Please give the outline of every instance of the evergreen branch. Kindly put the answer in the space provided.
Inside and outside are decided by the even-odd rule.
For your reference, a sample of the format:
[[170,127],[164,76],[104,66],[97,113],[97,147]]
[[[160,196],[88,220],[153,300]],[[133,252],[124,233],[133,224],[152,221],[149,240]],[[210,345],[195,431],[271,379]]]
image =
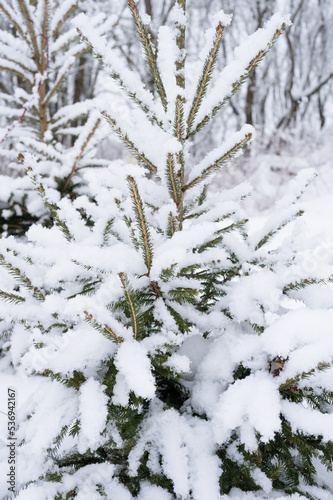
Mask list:
[[[183,148],[182,151],[176,154],[177,163],[179,167],[177,173],[178,180],[175,176],[173,162],[174,161],[170,161],[170,154],[168,157],[169,170],[168,174],[169,185],[171,180],[172,192],[177,195],[174,200],[177,206],[179,223],[179,228],[182,229],[183,213],[183,193],[182,189],[184,180],[185,165],[184,161]],[[178,95],[175,108],[176,113],[174,127],[174,133],[179,143],[184,146],[185,125],[184,120],[184,105],[185,99],[179,95]]]
[[202,74],[199,80],[197,89],[196,94],[194,98],[187,122],[187,128],[186,135],[188,136],[193,122],[204,97],[207,91],[208,85],[211,80],[213,71],[216,63],[218,53],[220,49],[221,45],[222,38],[224,31],[225,27],[220,22],[216,29],[215,40],[203,67]]
[[[0,297],[1,299],[9,302],[12,303],[18,304],[25,301],[25,298],[22,297],[18,295],[0,290]],[[1,262],[1,258],[0,256],[0,260]]]
[[159,277],[165,283],[166,283],[175,276],[176,269],[175,271],[176,264],[172,264],[170,267],[163,269],[162,270]]
[[118,342],[119,343],[123,342],[123,338],[116,335],[112,329],[109,326],[100,324],[93,316],[94,315],[90,314],[86,311],[84,311],[85,317],[86,322],[88,323],[95,329],[104,335],[107,339]]
[[94,136],[97,129],[102,119],[98,118],[95,123],[94,127],[93,128],[89,134],[81,148],[80,152],[79,153],[75,159],[72,169],[66,181],[62,190],[63,194],[66,190],[69,184],[71,179],[77,168],[78,164],[78,163],[83,155],[85,150],[93,136]]
[[[21,78],[30,85],[32,86],[33,85],[31,81],[21,72],[20,71],[10,67],[3,64],[1,65],[0,66],[0,70],[7,71],[5,72],[11,73]],[[5,58],[5,59],[9,60],[6,58]]]
[[132,90],[129,90],[123,80],[117,72],[112,70],[112,65],[105,61],[102,55],[96,51],[96,49],[86,36],[84,36],[81,32],[78,28],[78,32],[82,39],[87,45],[94,54],[97,59],[100,60],[104,67],[110,69],[110,77],[118,84],[120,88],[140,109],[147,115],[150,120],[156,124],[164,131],[163,123],[153,114],[151,109],[138,97],[136,92]]
[[182,317],[182,315],[177,312],[170,304],[166,303],[166,306],[169,312],[175,321],[181,333],[186,333],[190,331],[192,326],[193,326],[193,323],[186,319]]
[[156,296],[161,298],[162,296],[162,292],[160,288],[160,287],[156,281],[152,281],[151,284],[151,289]]
[[[306,372],[301,373],[283,383],[279,387],[279,391],[284,397],[288,397],[292,394],[293,395],[299,395],[300,391],[296,385],[302,380],[306,380],[315,375],[317,371],[321,372],[326,370],[331,367],[331,363],[323,362],[320,363],[314,368]],[[303,393],[302,395],[301,394],[303,400]]]
[[77,370],[73,370],[73,376],[68,378],[69,377],[64,376],[59,372],[55,372],[49,369],[46,369],[41,372],[35,372],[35,374],[41,375],[46,377],[50,377],[52,380],[56,380],[64,385],[69,388],[73,388],[79,390],[82,384],[87,380],[84,374]]
[[[182,287],[177,287],[177,288],[169,290],[168,294],[170,295],[171,300],[175,301],[180,304],[185,303],[189,303],[193,305],[197,305],[197,301],[196,299],[199,293],[199,290],[197,289]],[[199,281],[198,284],[199,286]]]
[[103,241],[102,246],[106,246],[109,242],[109,238],[112,233],[112,229],[114,222],[115,219],[114,218],[110,218],[107,222],[107,223],[103,231]]
[[10,22],[15,28],[18,32],[22,38],[27,44],[30,48],[31,44],[29,40],[28,40],[19,24],[15,21],[15,14],[12,10],[10,13],[11,9],[3,0],[1,0],[0,5],[0,10],[6,15]]
[[183,222],[184,212],[183,200],[184,198],[184,182],[185,164],[183,150],[182,151],[176,154],[177,162],[179,166],[179,168],[177,172],[177,176],[179,177],[180,190],[180,198],[177,206],[178,214],[179,228],[181,231]]
[[[72,44],[80,39],[79,33],[71,38],[64,41],[62,45],[58,47],[58,51],[61,51],[68,48],[70,44]],[[77,44],[76,50],[72,52],[72,55],[77,58],[78,58],[82,55],[88,52],[88,50],[86,47],[82,48],[80,44]]]
[[226,227],[216,231],[216,237],[208,242],[203,244],[198,247],[194,248],[195,253],[196,252],[201,253],[210,248],[212,248],[218,245],[223,239],[223,234],[231,232],[237,229],[241,229],[248,221],[248,219],[243,219],[241,220],[233,223]]
[[[28,107],[25,107],[19,118],[13,122],[11,126],[7,128],[6,132],[0,140],[0,144],[1,144],[9,137],[11,132],[19,125],[22,123],[28,109]],[[33,118],[29,117],[27,117],[33,120],[35,120]]]
[[60,28],[72,13],[74,12],[78,5],[76,2],[75,4],[71,5],[71,6],[66,13],[62,15],[62,17],[59,21],[55,28],[53,29],[52,36],[55,38]]
[[59,433],[53,441],[52,445],[52,449],[51,447],[47,450],[52,459],[56,459],[57,457],[58,451],[69,429],[69,425],[64,425],[61,429],[60,433]]
[[20,7],[28,28],[30,33],[31,39],[35,54],[35,59],[34,57],[37,66],[39,70],[41,70],[40,61],[39,62],[40,55],[36,38],[32,23],[29,16],[28,10],[25,4],[25,0],[18,0],[18,4]]
[[[185,89],[185,76],[184,72],[185,64],[185,27],[182,23],[178,28],[178,33],[176,41],[178,47],[181,55],[179,59],[176,62],[176,82],[177,86],[181,89]],[[185,17],[186,4],[186,0],[177,0],[178,5],[183,11]],[[178,24],[176,21],[176,26]]]
[[165,90],[158,68],[155,54],[146,29],[139,14],[135,0],[127,0],[127,4],[132,14],[134,22],[137,28],[138,33],[140,37],[141,43],[147,58],[148,65],[156,87],[157,92],[161,100],[163,107],[166,112],[167,108],[167,99]]
[[[31,166],[26,168],[27,172],[34,183],[37,187],[37,192],[41,197],[45,206],[49,212],[50,215],[56,225],[61,231],[64,235],[67,241],[72,241],[73,237],[65,221],[60,218],[58,214],[58,207],[54,204],[50,202],[46,196],[45,190],[44,186],[40,183],[35,175],[31,174],[32,170]],[[24,160],[23,154],[20,154],[19,159],[22,163]]]
[[185,277],[189,279],[196,278],[198,278],[202,280],[205,278],[206,274],[206,270],[202,271],[202,267],[201,264],[194,264],[190,265],[180,269],[177,273],[177,277]]
[[112,127],[115,132],[120,138],[125,145],[138,160],[139,161],[149,168],[149,170],[155,173],[157,172],[157,167],[150,162],[145,156],[145,155],[138,150],[133,143],[129,138],[126,133],[123,132],[118,126],[116,120],[112,118],[103,110],[101,113]]
[[127,180],[129,184],[131,195],[133,202],[134,210],[137,223],[140,233],[141,239],[140,243],[143,251],[144,259],[149,275],[152,263],[152,245],[150,239],[149,228],[145,217],[143,204],[140,196],[138,190],[137,186],[133,177],[128,175]]
[[175,233],[177,231],[176,220],[171,211],[169,214],[168,220],[167,235],[170,237],[172,237]]
[[[0,254],[0,265],[6,268],[9,273],[14,276],[15,279],[31,292],[33,296],[36,300],[43,301],[45,300],[45,297],[41,291],[37,287],[33,286],[29,278],[17,268],[13,266],[13,265],[6,261],[4,255]],[[17,300],[21,302],[25,300],[20,297],[13,294],[13,302]],[[5,291],[1,293],[6,293]]]
[[124,221],[129,230],[130,234],[130,237],[134,247],[138,252],[140,249],[140,244],[137,237],[136,236],[134,228],[132,226],[132,219],[131,219],[125,215],[124,214],[123,219]]
[[209,184],[205,184],[199,197],[198,198],[198,206],[204,205],[203,204],[207,197],[207,195]]
[[129,289],[129,285],[128,280],[124,273],[119,273],[119,276],[121,280],[123,288],[124,288],[126,300],[129,305],[131,313],[132,323],[132,327],[134,335],[134,339],[136,339],[138,331],[137,318],[137,317],[133,301],[131,295],[132,295],[130,290]]
[[[183,189],[185,168],[184,153],[184,141],[185,131],[184,110],[185,96],[184,98],[185,84],[185,60],[186,56],[185,47],[185,35],[186,31],[184,22],[186,5],[186,0],[177,0],[178,7],[182,12],[184,19],[180,21],[175,21],[177,32],[176,42],[180,54],[176,61],[176,81],[179,91],[175,105],[175,113],[174,134],[182,148],[180,152],[176,154],[178,169],[177,171],[178,181],[176,185],[173,167],[171,170],[169,176],[171,181],[176,186],[172,186],[174,191],[175,187],[179,192],[176,203],[178,214],[179,230],[182,230],[183,219],[184,215],[183,198],[184,200]],[[173,178],[170,177],[173,174]]]
[[48,15],[48,9],[49,5],[48,0],[44,0],[43,5],[44,9],[43,18],[43,23],[42,44],[42,50],[41,73],[43,74],[47,68],[49,63],[48,44],[48,20],[49,22]]
[[185,100],[183,97],[179,96],[177,97],[176,106],[176,113],[174,127],[174,134],[177,139],[180,143],[184,142],[185,131],[184,122],[184,104]]
[[[26,66],[20,62],[7,56],[6,53],[2,52],[0,57],[7,61],[11,63],[15,66],[15,65],[27,72],[32,74],[33,76],[33,70],[30,69]],[[23,75],[23,73],[18,73],[22,76],[20,77],[24,79],[27,81],[32,85],[32,84],[28,78]],[[6,45],[3,50],[4,51],[9,49],[10,47],[7,45]],[[11,69],[12,68],[8,68],[7,70]],[[6,71],[6,68],[2,68],[5,69]]]
[[303,279],[287,285],[283,288],[283,294],[287,294],[287,292],[300,290],[312,285],[317,284],[321,284],[328,285],[328,284],[333,282],[333,275],[326,279],[322,278],[322,279],[313,278]]
[[297,217],[301,217],[304,213],[304,211],[300,210],[292,216],[287,220],[283,221],[278,227],[272,230],[260,240],[258,244],[256,245],[255,250],[259,249],[264,245],[276,234],[284,227],[294,220]]
[[169,190],[169,192],[177,207],[178,207],[181,199],[181,190],[179,182],[175,173],[175,167],[174,156],[170,153],[168,154],[167,165],[167,182]]
[[66,72],[64,72],[56,83],[52,90],[48,90],[50,91],[48,92],[43,103],[46,107],[47,106],[52,98],[58,91],[62,85],[68,74],[73,65],[74,64],[72,64],[68,66]]
[[252,138],[252,133],[248,133],[243,140],[239,142],[234,146],[227,152],[222,156],[216,160],[213,164],[203,170],[202,174],[196,178],[188,184],[184,186],[183,190],[185,191],[192,187],[203,180],[210,174],[216,170],[233,157],[237,153],[239,149],[243,148]]
[[72,295],[67,297],[67,299],[71,299],[76,297],[79,295],[87,295],[96,290],[95,285],[98,285],[96,284],[101,283],[102,279],[98,279],[94,281],[88,281],[87,279],[85,285],[84,283],[83,289],[79,292],[75,293]]
[[271,48],[279,36],[285,31],[286,27],[285,23],[283,23],[282,27],[276,31],[271,41],[267,44],[266,48],[260,51],[255,58],[254,57],[245,70],[245,71],[233,85],[231,92],[227,95],[202,119],[192,131],[187,133],[186,139],[194,135],[202,129],[216,114],[230,99],[237,91],[240,87],[250,76],[254,70],[257,66],[262,60]]
[[[178,168],[176,177],[174,167],[174,159],[168,154],[168,176],[167,174],[169,191],[171,187],[171,193],[177,206],[179,226],[179,230],[182,230],[182,225],[184,213],[183,202],[183,189],[185,166],[183,149],[184,151],[184,137],[185,133],[184,112],[184,105],[185,99],[179,94],[176,101],[175,108],[174,134],[182,148],[180,152],[176,153],[176,157]],[[185,85],[185,78],[179,83],[180,89],[183,84]],[[177,39],[177,43],[182,43],[181,38]],[[183,68],[185,62],[183,59],[181,67]],[[183,28],[180,28],[180,33],[182,32]]]

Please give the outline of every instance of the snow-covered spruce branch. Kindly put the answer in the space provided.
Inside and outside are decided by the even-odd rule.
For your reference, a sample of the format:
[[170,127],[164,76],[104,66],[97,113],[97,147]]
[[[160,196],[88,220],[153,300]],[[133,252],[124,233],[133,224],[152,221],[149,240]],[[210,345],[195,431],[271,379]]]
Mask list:
[[251,74],[269,51],[278,38],[285,30],[290,23],[279,14],[275,14],[267,24],[265,28],[259,29],[255,34],[251,35],[235,50],[234,57],[230,64],[224,68],[216,82],[211,92],[205,100],[203,110],[198,112],[195,121],[192,120],[187,130],[187,137],[193,136],[203,128],[230,99]]
[[254,130],[252,126],[246,125],[240,131],[235,133],[230,137],[226,141],[221,147],[217,148],[206,155],[206,157],[197,165],[191,170],[189,182],[182,189],[187,190],[204,180],[211,174],[217,170],[229,160],[240,153],[241,149],[247,145],[252,139],[254,134]]
[[187,128],[186,135],[188,135],[194,120],[197,114],[203,98],[207,91],[209,83],[211,80],[221,45],[223,35],[225,28],[231,23],[231,17],[226,15],[221,11],[220,15],[215,16],[218,24],[213,29],[215,32],[211,47],[210,45],[208,54],[204,56],[204,65],[199,79],[198,86],[196,90],[196,94],[193,100],[187,121]]
[[134,22],[136,26],[147,61],[154,81],[156,90],[161,100],[164,110],[167,111],[167,99],[165,90],[159,70],[157,64],[155,51],[150,40],[149,35],[147,31],[139,13],[137,5],[134,0],[127,0],[127,4],[132,14]]
[[127,178],[129,185],[131,195],[133,202],[133,206],[140,235],[140,242],[144,258],[144,261],[147,267],[148,275],[149,276],[150,271],[152,263],[153,252],[152,248],[152,244],[150,240],[149,228],[144,212],[143,203],[139,193],[138,188],[134,179],[132,176],[128,176]]
[[[148,115],[150,119],[160,127],[163,127],[159,111],[154,105],[153,96],[148,90],[143,87],[143,83],[137,75],[127,67],[125,63],[118,57],[114,53],[103,38],[99,36],[99,32],[91,25],[91,21],[83,13],[75,18],[75,25],[82,39],[93,52],[95,56],[102,64],[112,79],[116,81],[120,88],[130,100],[134,102],[142,111]],[[83,32],[86,34],[83,36]]]
[[111,125],[113,129],[129,150],[130,150],[134,157],[138,159],[138,161],[147,166],[152,172],[157,173],[157,167],[137,148],[132,140],[128,136],[118,125],[116,120],[110,116],[106,111],[102,111],[102,115],[106,118],[107,122]]
[[[21,285],[31,292],[34,298],[40,301],[44,301],[45,297],[41,290],[37,287],[33,285],[31,281],[20,269],[16,267],[11,263],[5,255],[0,254],[0,265],[4,267]],[[2,292],[2,298],[6,298],[10,295],[7,293]],[[20,301],[21,297],[17,296],[16,294],[12,294],[12,298],[13,297]],[[22,298],[22,302],[26,299]]]

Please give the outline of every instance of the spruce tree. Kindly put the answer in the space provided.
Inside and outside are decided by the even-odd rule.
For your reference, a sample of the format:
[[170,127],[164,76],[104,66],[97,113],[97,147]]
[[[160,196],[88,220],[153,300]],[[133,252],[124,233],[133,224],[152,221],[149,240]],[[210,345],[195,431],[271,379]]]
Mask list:
[[155,96],[143,87],[136,74],[128,69],[82,15],[76,21],[79,31],[129,100],[129,116],[117,116],[102,103],[101,113],[138,161],[137,165],[114,162],[106,169],[84,173],[91,196],[79,196],[73,201],[56,197],[54,187],[45,184],[37,159],[26,153],[24,159],[28,175],[55,224],[50,228],[32,225],[25,242],[9,237],[0,241],[1,280],[3,353],[0,363],[8,371],[7,381],[16,381],[19,393],[26,390],[30,396],[20,408],[18,433],[20,470],[17,498],[92,498],[155,500],[214,500],[230,493],[230,498],[273,498],[275,490],[292,498],[324,499],[326,485],[317,474],[320,464],[332,468],[332,366],[331,311],[325,309],[325,301],[315,304],[313,290],[325,296],[332,269],[322,254],[308,276],[307,257],[296,229],[283,238],[283,228],[303,215],[299,199],[315,172],[305,170],[290,185],[274,216],[261,230],[251,232],[240,202],[251,190],[247,184],[217,193],[209,189],[213,174],[250,142],[255,131],[249,125],[230,135],[223,144],[207,154],[197,165],[191,162],[191,141],[229,100],[288,26],[288,20],[276,13],[263,28],[245,40],[216,81],[211,82],[224,31],[231,19],[221,11],[214,16],[205,47],[199,57],[196,86],[186,90],[186,0],[176,0],[172,15],[174,25],[159,28],[157,49],[153,46],[135,1],[127,0],[155,85]]
[[[94,109],[92,98],[94,81],[98,68],[89,61],[93,60],[70,22],[78,8],[78,0],[68,0],[62,3],[55,0],[38,0],[34,2],[23,0],[12,1],[0,0],[0,12],[4,27],[0,31],[0,69],[3,83],[0,90],[1,115],[0,154],[3,159],[2,173],[11,174],[9,178],[4,174],[1,179],[8,189],[2,191],[1,201],[4,208],[0,222],[1,228],[15,234],[22,234],[33,221],[45,221],[45,211],[28,182],[22,176],[22,167],[17,160],[18,152],[28,150],[40,157],[39,172],[46,178],[45,182],[58,190],[60,196],[74,196],[83,182],[79,172],[82,167],[105,165],[103,161],[96,159],[96,143],[101,140],[101,117]],[[82,96],[82,90],[88,77],[90,85],[89,95]],[[101,25],[101,19],[94,16],[90,22]]]

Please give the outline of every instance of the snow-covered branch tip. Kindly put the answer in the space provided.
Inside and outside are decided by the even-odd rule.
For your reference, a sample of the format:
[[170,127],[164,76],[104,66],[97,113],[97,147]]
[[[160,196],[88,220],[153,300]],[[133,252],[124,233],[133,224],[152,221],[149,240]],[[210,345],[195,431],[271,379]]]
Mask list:
[[137,185],[133,177],[129,175],[127,178],[133,203],[133,207],[135,214],[135,216],[140,234],[140,238],[139,243],[142,249],[145,263],[147,268],[147,273],[149,277],[149,275],[152,264],[153,251],[152,250],[152,244],[150,240],[149,227],[145,216],[143,204],[141,197],[140,197]]
[[117,134],[124,144],[131,152],[135,158],[137,158],[139,162],[147,167],[151,172],[156,173],[158,168],[145,156],[143,152],[140,152],[138,148],[136,147],[134,143],[128,136],[118,125],[115,119],[110,116],[106,111],[101,111],[102,115],[106,118],[107,122],[111,125],[116,134]]
[[188,136],[194,120],[198,112],[200,106],[208,88],[208,85],[211,80],[221,46],[222,39],[225,28],[231,21],[231,16],[227,16],[223,14],[223,20],[219,19],[217,26],[215,28],[215,34],[209,51],[205,58],[204,63],[198,83],[197,88],[187,120],[187,128],[186,135]]
[[[205,179],[211,174],[217,170],[233,157],[241,152],[241,151],[253,138],[254,134],[254,130],[252,126],[246,125],[240,131],[235,133],[227,140],[226,144],[221,146],[221,148],[217,148],[208,154],[191,172],[191,180],[182,188],[186,191]],[[218,157],[213,159],[213,155],[218,155]],[[234,138],[238,141],[235,144]],[[233,144],[232,148],[228,145]],[[200,176],[196,174],[200,172]]]
[[127,4],[132,14],[133,19],[137,29],[143,49],[146,55],[147,62],[156,87],[156,90],[160,98],[165,112],[167,111],[167,107],[168,105],[166,93],[164,86],[158,67],[155,53],[152,45],[150,39],[149,35],[138,11],[137,4],[134,0],[127,0]]
[[267,22],[266,26],[248,37],[240,46],[235,49],[234,57],[230,64],[226,66],[215,83],[213,88],[204,100],[205,104],[204,109],[197,109],[196,119],[191,121],[191,125],[187,131],[187,138],[191,137],[201,130],[216,114],[231,98],[248,78],[273,46],[276,41],[283,33],[290,24],[289,20],[277,13]]
[[107,325],[99,323],[93,316],[93,315],[86,311],[84,311],[85,317],[86,322],[92,326],[95,329],[108,339],[118,343],[122,343],[123,342],[123,338],[119,336],[117,336],[115,332]]

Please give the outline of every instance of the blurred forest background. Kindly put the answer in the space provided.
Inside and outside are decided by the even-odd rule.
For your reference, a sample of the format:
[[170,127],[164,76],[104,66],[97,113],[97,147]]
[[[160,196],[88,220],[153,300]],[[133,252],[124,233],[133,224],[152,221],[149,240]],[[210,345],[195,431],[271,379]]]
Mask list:
[[[41,173],[50,179],[50,185],[57,186],[62,196],[75,197],[76,192],[85,192],[80,180],[80,170],[90,167],[102,167],[112,160],[120,158],[132,162],[129,154],[104,125],[94,107],[93,99],[111,100],[120,113],[128,113],[111,76],[80,40],[69,20],[81,11],[88,13],[93,23],[107,37],[109,44],[125,58],[129,67],[140,71],[143,84],[152,90],[152,82],[142,55],[125,0],[85,0],[76,3],[68,0],[63,3],[63,18],[53,19],[48,0],[30,0],[30,5],[38,5],[37,19],[29,18],[29,2],[19,0],[11,3],[0,0],[0,230],[6,234],[22,234],[32,222],[46,219],[37,201],[33,198],[17,156],[22,151],[33,151],[41,160]],[[200,158],[204,151],[220,144],[226,134],[241,127],[245,123],[253,124],[257,131],[256,140],[241,158],[235,159],[216,178],[216,187],[232,186],[245,179],[254,185],[254,195],[247,208],[254,213],[265,211],[283,191],[284,184],[303,167],[314,166],[320,173],[316,187],[317,195],[333,191],[332,157],[333,109],[332,97],[333,79],[333,5],[331,0],[188,0],[187,5],[190,28],[186,41],[188,73],[204,43],[204,33],[212,14],[222,8],[233,15],[233,22],[224,35],[222,55],[219,60],[220,69],[232,58],[233,51],[245,37],[260,28],[274,12],[288,13],[293,24],[263,62],[244,84],[242,88],[215,117],[214,125],[200,135],[200,140],[193,143],[191,151],[195,160]],[[158,26],[169,23],[173,0],[139,0],[140,8],[149,27],[153,44],[158,45],[156,35]]]

